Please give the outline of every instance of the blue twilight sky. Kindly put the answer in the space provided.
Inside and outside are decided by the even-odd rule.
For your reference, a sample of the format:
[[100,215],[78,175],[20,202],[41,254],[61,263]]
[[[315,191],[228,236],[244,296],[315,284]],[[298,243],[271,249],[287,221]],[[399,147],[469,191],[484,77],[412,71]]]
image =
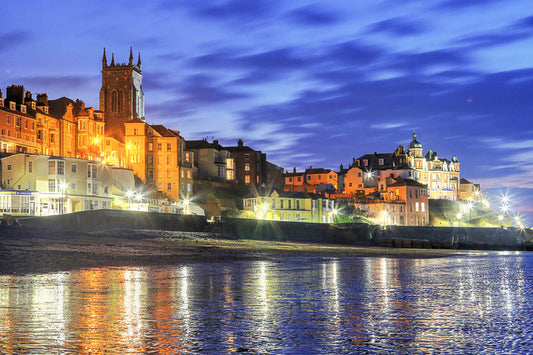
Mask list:
[[21,3],[12,1],[3,4],[0,25],[0,88],[4,91],[10,84],[21,84],[33,93],[47,92],[52,99],[63,96],[83,99],[88,106],[98,107],[102,50],[106,48],[109,61],[113,52],[117,62],[126,62],[132,45],[135,58],[140,50],[142,58],[147,122],[179,130],[186,139],[216,138],[224,145],[235,145],[238,138],[254,148],[266,152],[268,160],[287,169],[313,167],[337,169],[341,163],[346,167],[354,157],[373,152],[391,152],[400,144],[407,146],[415,129],[425,151],[430,148],[444,158],[456,155],[461,163],[462,176],[479,184],[496,199],[502,192],[513,195],[512,207],[523,216],[533,216],[533,90],[533,0],[345,0],[327,1],[229,0],[215,1],[181,0],[123,1],[28,0]]

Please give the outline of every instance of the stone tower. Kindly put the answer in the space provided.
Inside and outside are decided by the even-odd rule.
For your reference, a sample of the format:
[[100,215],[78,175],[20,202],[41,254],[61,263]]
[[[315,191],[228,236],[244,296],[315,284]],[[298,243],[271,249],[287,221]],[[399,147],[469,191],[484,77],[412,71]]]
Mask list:
[[130,54],[128,63],[115,63],[114,54],[112,54],[111,62],[108,66],[105,49],[104,47],[102,62],[102,84],[99,101],[100,108],[105,114],[106,133],[114,136],[122,141],[124,136],[124,123],[134,119],[144,121],[144,94],[142,90],[142,74],[140,52],[136,64],[133,63],[133,56],[132,49],[130,46]]

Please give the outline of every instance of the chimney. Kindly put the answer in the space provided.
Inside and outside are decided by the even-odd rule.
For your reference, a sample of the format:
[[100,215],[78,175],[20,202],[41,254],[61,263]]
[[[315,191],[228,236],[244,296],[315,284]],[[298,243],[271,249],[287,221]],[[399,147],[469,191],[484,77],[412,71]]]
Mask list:
[[241,148],[243,147],[243,143],[242,139],[239,139],[238,142],[238,147]]
[[220,144],[219,143],[219,140],[217,139],[218,140],[213,140],[213,144],[216,145]]
[[24,102],[24,87],[21,85],[12,85],[9,87],[7,87],[6,94],[6,101],[10,101],[15,102],[18,104],[23,104]]
[[31,92],[30,91],[26,91],[25,98],[25,100],[23,101],[28,102],[33,101],[32,98]]
[[46,93],[41,93],[43,94],[37,94],[37,102],[46,106],[48,105],[48,97]]

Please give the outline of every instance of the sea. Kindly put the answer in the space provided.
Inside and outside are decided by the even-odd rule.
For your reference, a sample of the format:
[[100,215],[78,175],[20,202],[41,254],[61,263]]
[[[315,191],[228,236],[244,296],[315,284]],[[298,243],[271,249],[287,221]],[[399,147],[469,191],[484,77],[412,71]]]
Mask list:
[[264,260],[190,263],[155,267],[104,267],[52,273],[0,276],[0,354],[233,354],[237,353],[264,354],[518,354],[533,353],[533,252],[489,252],[469,255],[423,259],[372,257],[272,257]]

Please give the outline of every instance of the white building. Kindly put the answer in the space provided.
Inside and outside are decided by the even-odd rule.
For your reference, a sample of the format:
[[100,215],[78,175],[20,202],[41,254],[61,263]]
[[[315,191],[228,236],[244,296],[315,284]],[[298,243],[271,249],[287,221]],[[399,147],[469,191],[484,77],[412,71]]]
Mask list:
[[[29,195],[34,196],[33,201],[28,200],[28,205],[34,202],[35,206],[31,205],[18,207],[28,211],[34,211],[34,215],[47,215],[67,213],[95,209],[104,209],[112,207],[112,196],[113,178],[112,167],[103,163],[75,158],[59,157],[43,155],[17,154],[2,158],[2,189],[16,191],[38,192],[38,198],[34,193]],[[3,206],[4,210],[10,209],[10,206]]]

